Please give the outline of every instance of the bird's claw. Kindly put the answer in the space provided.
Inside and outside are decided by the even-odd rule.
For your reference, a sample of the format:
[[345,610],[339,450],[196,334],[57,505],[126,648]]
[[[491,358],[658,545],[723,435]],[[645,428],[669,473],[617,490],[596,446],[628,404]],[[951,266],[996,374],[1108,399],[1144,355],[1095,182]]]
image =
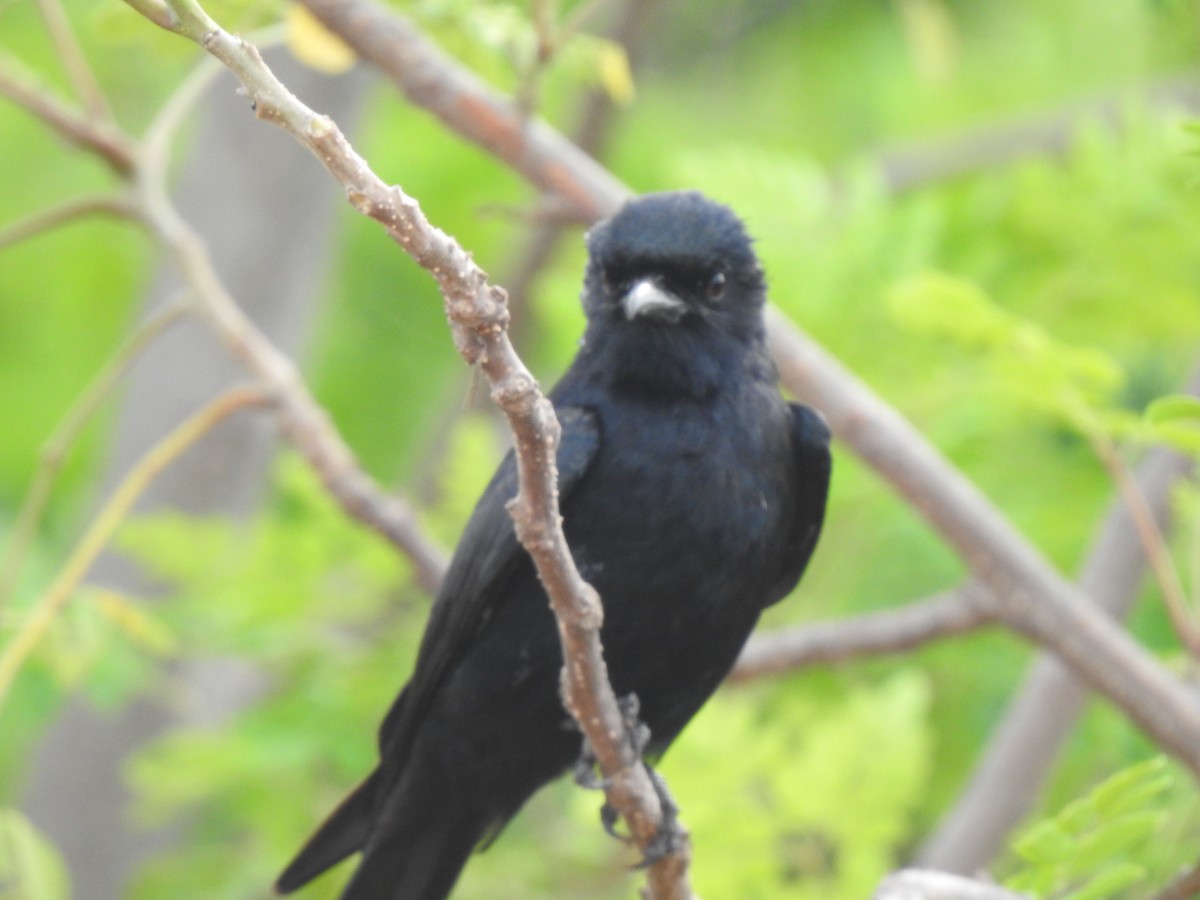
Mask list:
[[643,763],[659,801],[661,813],[661,819],[654,836],[643,850],[643,858],[633,866],[634,870],[647,868],[685,848],[687,843],[687,833],[680,824],[678,816],[679,808],[668,790],[664,779],[650,766]]
[[629,844],[633,842],[632,837],[619,832],[616,827],[620,817],[616,809],[606,802],[600,807],[600,817],[602,826],[607,834],[611,837],[623,843]]
[[[622,722],[637,759],[641,759],[650,739],[650,728],[639,720],[640,702],[633,692],[617,699]],[[585,737],[580,755],[573,767],[573,777],[577,785],[586,789],[605,790],[611,785],[611,780],[596,775],[597,759],[594,751]],[[624,843],[633,843],[633,837],[618,832],[619,813],[605,801],[600,810],[601,824],[608,835]],[[661,803],[665,790],[661,784],[661,779],[647,766]],[[647,866],[655,860],[643,861]],[[662,855],[671,852],[668,848]],[[668,804],[663,804],[664,812]],[[674,803],[669,805],[674,810]]]
[[635,754],[640,761],[651,737],[649,727],[639,719],[640,707],[640,701],[634,692],[617,699],[618,706],[626,732],[629,736]]
[[[643,849],[643,858],[632,867],[638,869],[647,868],[686,847],[687,835],[678,820],[678,807],[668,790],[664,780],[642,757],[650,739],[650,729],[639,718],[640,704],[636,695],[632,693],[618,699],[623,724],[637,758],[641,761],[659,801],[661,820],[653,838]],[[610,783],[609,779],[597,777],[595,753],[585,738],[580,756],[574,767],[574,779],[580,786],[591,789],[606,789]],[[600,809],[601,824],[608,835],[626,844],[633,843],[633,838],[616,830],[620,815],[609,803],[605,802]]]
[[[650,729],[639,720],[640,703],[636,695],[631,693],[617,700],[622,722],[636,756],[640,760],[650,739]],[[577,785],[586,789],[605,790],[610,786],[611,780],[596,775],[597,757],[585,735],[580,755],[573,767],[573,777]]]
[[585,737],[581,752],[573,767],[572,773],[575,783],[580,787],[591,790],[604,790],[611,784],[609,779],[597,776],[596,772],[597,760],[595,754]]

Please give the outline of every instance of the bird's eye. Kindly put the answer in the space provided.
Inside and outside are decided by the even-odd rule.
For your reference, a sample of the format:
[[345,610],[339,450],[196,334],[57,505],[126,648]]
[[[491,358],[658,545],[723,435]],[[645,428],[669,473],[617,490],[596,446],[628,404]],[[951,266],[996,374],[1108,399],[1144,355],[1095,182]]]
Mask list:
[[707,295],[710,300],[718,300],[723,296],[726,286],[726,275],[722,272],[717,272],[710,279],[707,286]]

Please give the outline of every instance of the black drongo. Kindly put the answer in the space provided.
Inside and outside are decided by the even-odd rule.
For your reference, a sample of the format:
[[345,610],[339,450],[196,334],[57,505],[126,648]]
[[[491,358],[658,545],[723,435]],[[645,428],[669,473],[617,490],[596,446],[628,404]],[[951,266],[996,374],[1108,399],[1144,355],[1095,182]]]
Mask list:
[[[575,360],[550,395],[564,429],[557,459],[565,533],[581,573],[600,592],[605,614],[601,635],[612,685],[619,696],[636,694],[652,757],[664,751],[728,673],[762,610],[793,589],[813,552],[823,518],[830,471],[829,431],[814,411],[782,400],[764,338],[765,279],[742,223],[730,210],[691,191],[641,196],[591,231],[583,300],[588,324]],[[558,694],[562,657],[553,615],[529,557],[518,543],[505,504],[517,491],[512,455],[502,462],[468,522],[432,610],[413,673],[381,725],[378,766],[317,831],[277,882],[288,893],[355,851],[363,854],[343,896],[355,900],[438,900],[449,893],[472,850],[491,839],[539,787],[563,773],[580,754],[581,737],[570,725]]]

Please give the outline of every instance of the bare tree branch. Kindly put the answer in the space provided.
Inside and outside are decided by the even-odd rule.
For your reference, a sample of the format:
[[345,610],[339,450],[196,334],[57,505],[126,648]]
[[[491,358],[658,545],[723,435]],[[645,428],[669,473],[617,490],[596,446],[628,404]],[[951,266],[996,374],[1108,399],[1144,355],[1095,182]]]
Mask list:
[[107,100],[76,39],[63,6],[59,0],[38,0],[38,5],[47,30],[72,84],[90,118],[94,121],[112,121],[112,115]]
[[357,54],[391,77],[412,103],[434,113],[453,131],[484,148],[535,184],[541,191],[559,197],[582,221],[589,222],[614,212],[631,192],[606,170],[542,120],[524,117],[518,105],[489,87],[473,73],[435,47],[409,19],[380,4],[361,0],[305,0],[305,4],[318,20],[352,46]]
[[[1044,652],[1032,663],[1024,682],[990,736],[961,796],[917,854],[919,864],[954,872],[969,873],[987,865],[1003,847],[1006,838],[1031,809],[1080,716],[1088,696],[1083,683],[1056,657]],[[1135,528],[1124,502],[1118,497],[1111,503],[1080,573],[1079,585],[1102,612],[1120,621],[1128,613],[1144,580],[1146,561],[1143,547],[1131,537]],[[1188,460],[1172,451],[1157,449],[1150,452],[1136,471],[1137,482],[1158,528],[1165,529],[1170,512],[1172,489],[1192,468]],[[1187,390],[1200,393],[1200,369]]]
[[142,323],[92,380],[56,427],[40,453],[39,468],[17,515],[10,538],[0,556],[0,615],[4,611],[14,589],[22,564],[35,535],[52,488],[69,449],[105,399],[109,397],[120,378],[144,348],[191,309],[191,304],[184,300],[166,306]]
[[[950,137],[886,151],[877,159],[884,182],[890,192],[899,193],[937,181],[943,181],[997,168],[1031,156],[1062,156],[1073,145],[1080,122],[1098,122],[1114,129],[1118,126],[1127,100],[1122,96],[1100,98],[1073,103],[1044,113],[989,125]],[[1182,108],[1194,111],[1200,107],[1200,81],[1192,74],[1151,84],[1140,93],[1148,104],[1163,109]]]
[[[280,427],[347,513],[381,534],[406,555],[414,565],[414,578],[426,591],[435,591],[447,567],[446,552],[423,532],[412,508],[399,497],[388,495],[362,471],[353,454],[301,380],[292,363],[247,318],[216,276],[202,241],[177,214],[165,190],[168,142],[184,113],[221,66],[203,64],[159,114],[142,144],[110,123],[93,123],[80,111],[35,86],[36,80],[8,57],[0,55],[0,92],[84,149],[101,156],[131,187],[129,194],[114,197],[112,211],[136,216],[169,248],[196,291],[198,305],[235,355],[276,393]],[[14,240],[76,214],[77,201],[11,225],[3,233]],[[180,27],[174,12],[152,3],[144,11],[165,27]]]
[[988,610],[1007,626],[1057,654],[1089,685],[1106,696],[1160,745],[1200,774],[1200,702],[1194,692],[1171,674],[1112,620],[1098,614],[1083,593],[1059,574],[956,469],[907,422],[822,349],[777,312],[770,309],[769,341],[785,382],[828,417],[832,430],[912,504],[963,558],[978,581],[989,590]]
[[128,136],[106,121],[90,119],[46,88],[38,84],[37,80],[14,59],[6,54],[0,54],[0,93],[47,124],[68,141],[100,156],[119,176],[128,176],[134,167],[135,146]]
[[840,662],[860,656],[902,652],[932,640],[968,632],[993,624],[993,618],[983,601],[982,589],[969,584],[959,589],[943,593],[895,609],[864,614],[837,621],[810,623],[786,629],[752,635],[728,680],[737,682],[770,675],[813,664]]
[[1160,892],[1152,900],[1192,900],[1200,895],[1200,862],[1196,865],[1182,872]]
[[20,220],[0,228],[0,250],[29,239],[79,218],[94,215],[104,215],[136,220],[137,214],[136,206],[126,196],[119,194],[100,194],[75,198],[30,215]]
[[52,583],[38,599],[0,654],[0,707],[16,674],[71,597],[89,569],[145,488],[159,473],[198,439],[234,412],[247,407],[266,405],[270,396],[258,387],[232,389],[217,397],[155,445],[122,481],[86,531]]
[[[646,849],[657,836],[662,817],[658,796],[635,749],[608,681],[599,641],[603,611],[595,591],[581,578],[570,556],[557,507],[557,471],[553,460],[560,430],[552,407],[512,348],[506,332],[508,316],[505,293],[491,284],[459,244],[424,218],[416,201],[394,186],[384,184],[350,146],[332,120],[309,110],[272,76],[255,47],[221,29],[194,1],[171,0],[172,30],[192,40],[228,67],[242,83],[258,116],[283,128],[311,151],[346,190],[348,199],[359,211],[379,221],[410,256],[432,274],[442,292],[458,350],[468,363],[479,366],[491,381],[494,398],[508,416],[516,447],[520,489],[510,508],[519,539],[531,555],[554,608],[564,652],[563,701],[592,746],[605,779],[608,802],[622,814],[639,845]],[[203,247],[172,214],[162,198],[154,198],[160,230],[194,283],[200,284],[215,316],[241,315],[207,268]],[[686,848],[652,865],[648,873],[651,892],[655,898],[685,898],[692,895],[686,877]],[[272,384],[295,379],[286,360],[268,355],[269,344],[252,360]],[[245,337],[256,334],[246,322]],[[305,420],[293,410],[291,421]]]
[[890,875],[882,882],[873,895],[873,900],[1032,900],[1026,895],[1013,892],[994,884],[931,870],[904,869]]

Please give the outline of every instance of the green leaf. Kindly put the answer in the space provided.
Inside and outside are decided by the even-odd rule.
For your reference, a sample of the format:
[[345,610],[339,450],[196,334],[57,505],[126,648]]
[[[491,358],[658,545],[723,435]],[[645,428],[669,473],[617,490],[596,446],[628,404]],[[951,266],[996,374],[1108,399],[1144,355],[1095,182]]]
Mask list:
[[1118,772],[1096,787],[1090,794],[1093,804],[1099,813],[1111,816],[1142,808],[1169,788],[1171,779],[1168,769],[1168,762],[1165,757],[1155,757]]
[[1136,852],[1152,837],[1162,823],[1164,814],[1156,810],[1144,810],[1125,814],[1115,819],[1103,822],[1095,831],[1079,841],[1071,865],[1078,870],[1086,871],[1102,864],[1109,859],[1124,856],[1136,856]]
[[307,8],[298,3],[291,3],[287,8],[284,20],[287,46],[297,60],[323,74],[334,75],[342,74],[352,68],[357,58],[353,50],[340,38],[327,29]]
[[1183,426],[1173,422],[1169,422],[1147,429],[1147,440],[1162,444],[1186,455],[1200,456],[1200,430],[1189,426]]
[[1032,863],[1045,863],[1058,861],[1070,857],[1075,851],[1076,843],[1056,820],[1046,820],[1036,824],[1014,842],[1013,849],[1023,858]]
[[967,345],[989,346],[1012,339],[1016,332],[1014,321],[994,304],[983,289],[972,281],[940,272],[927,272],[899,281],[887,295],[888,310],[898,324],[913,332],[948,338]]
[[70,883],[66,868],[59,852],[29,821],[21,812],[10,808],[0,808],[0,889],[4,896],[29,900],[66,900],[70,895]]
[[1170,395],[1155,399],[1146,408],[1144,414],[1146,421],[1153,425],[1159,425],[1165,423],[1185,423],[1195,426],[1200,426],[1200,398],[1187,395]]
[[1146,874],[1144,867],[1128,862],[1119,862],[1105,869],[1081,888],[1062,897],[1061,900],[1101,900],[1105,898],[1119,896],[1121,892],[1145,878]]
[[1053,819],[1065,833],[1075,836],[1085,833],[1088,829],[1094,826],[1097,820],[1097,811],[1091,795],[1074,800],[1066,805]]
[[100,612],[108,619],[132,642],[140,648],[156,656],[168,656],[175,653],[178,645],[173,633],[163,620],[146,608],[135,603],[128,597],[112,590],[100,589],[95,592],[94,600]]
[[[1133,765],[1109,777],[1085,796],[1072,801],[1056,815],[1033,826],[1012,846],[1029,865],[1009,878],[1007,886],[1045,896],[1071,889],[1074,900],[1093,900],[1114,895],[1146,876],[1148,851],[1170,816],[1168,793],[1173,781],[1165,758],[1157,757]],[[1136,860],[1137,865],[1125,861]]]
[[619,106],[628,106],[634,101],[636,92],[634,80],[627,53],[621,45],[615,42],[596,39],[594,43],[596,77],[610,99]]

